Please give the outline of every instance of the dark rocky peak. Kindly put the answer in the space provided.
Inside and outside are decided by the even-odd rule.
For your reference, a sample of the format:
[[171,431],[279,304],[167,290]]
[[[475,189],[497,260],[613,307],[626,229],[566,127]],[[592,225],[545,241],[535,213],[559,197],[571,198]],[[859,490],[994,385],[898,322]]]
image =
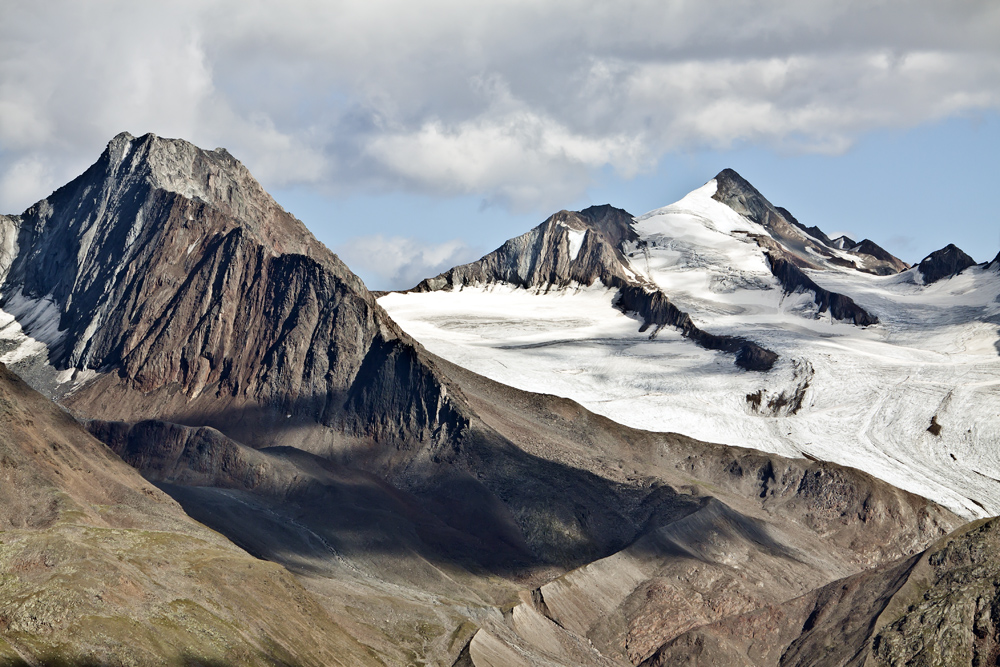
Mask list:
[[894,256],[869,239],[865,239],[861,242],[856,244],[849,248],[853,253],[861,255],[867,255],[874,258],[883,264],[877,265],[873,272],[883,275],[891,275],[910,268],[909,264]]
[[589,224],[590,228],[603,234],[610,244],[621,249],[623,243],[638,240],[638,236],[633,227],[634,217],[625,210],[614,207],[608,204],[589,207],[578,212],[579,216]]
[[858,245],[856,241],[845,235],[842,235],[831,241],[832,247],[839,249],[851,249]]
[[768,209],[774,208],[758,190],[738,173],[729,167],[719,172],[715,177],[717,185],[716,194],[712,197],[727,205],[756,222],[761,223]]
[[967,268],[976,264],[974,260],[952,243],[945,247],[932,253],[923,259],[917,267],[923,278],[925,284],[929,284],[958,274]]
[[94,369],[102,374],[64,401],[82,416],[126,420],[156,416],[239,431],[245,441],[258,445],[270,426],[295,417],[354,438],[449,438],[461,428],[460,410],[424,353],[377,304],[358,277],[269,196],[238,161],[223,150],[205,151],[185,141],[122,134],[113,139],[98,161],[85,173],[24,213],[3,285],[3,306],[22,322],[42,321],[35,313],[45,307],[48,328],[57,316],[59,335],[48,342],[48,361],[58,369]]
[[806,268],[823,268],[820,258],[834,259],[834,254],[824,243],[829,240],[821,231],[822,238],[816,237],[784,209],[780,209],[774,206],[752,185],[732,169],[725,169],[716,176],[717,189],[713,198],[766,229],[770,235],[782,248],[784,252],[793,256],[796,263]]
[[[713,198],[725,204],[738,213],[763,226],[779,247],[783,256],[801,268],[814,269],[827,269],[835,266],[854,269],[878,275],[891,275],[906,269],[910,266],[868,240],[858,244],[844,235],[833,241],[816,226],[808,227],[798,221],[786,209],[774,206],[755,188],[732,169],[725,169],[716,176],[717,190]],[[853,255],[855,260],[846,259],[835,250],[845,251]]]
[[150,133],[137,138],[128,133],[121,133],[111,140],[101,158],[91,171],[105,169],[105,174],[90,174],[99,178],[111,178],[123,188],[143,180],[154,188],[180,195],[189,200],[206,204],[233,218],[275,254],[293,252],[321,259],[329,254],[312,236],[301,222],[283,210],[253,177],[245,166],[225,149],[204,150],[184,140],[163,138]]

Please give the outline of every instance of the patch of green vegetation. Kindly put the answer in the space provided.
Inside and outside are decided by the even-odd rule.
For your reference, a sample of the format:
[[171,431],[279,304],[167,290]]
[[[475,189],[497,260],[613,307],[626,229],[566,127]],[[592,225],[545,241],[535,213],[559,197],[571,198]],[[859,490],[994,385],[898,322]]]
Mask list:
[[478,630],[478,626],[469,621],[464,621],[456,627],[450,635],[447,648],[450,652],[456,648],[456,643],[461,642],[461,646],[465,645],[471,637]]

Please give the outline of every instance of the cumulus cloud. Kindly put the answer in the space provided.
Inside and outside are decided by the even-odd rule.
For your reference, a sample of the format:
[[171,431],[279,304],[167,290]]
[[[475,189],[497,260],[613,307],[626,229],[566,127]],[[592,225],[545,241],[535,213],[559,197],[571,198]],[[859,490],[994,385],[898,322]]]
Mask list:
[[160,5],[115,0],[34,2],[0,0],[0,210],[18,211],[80,171],[121,130],[185,137],[207,147],[227,146],[270,188],[301,184],[330,191],[407,189],[432,194],[475,194],[491,202],[543,212],[582,193],[598,170],[611,168],[626,177],[649,168],[670,151],[760,144],[784,150],[839,152],[872,128],[911,126],[959,114],[1000,109],[1000,6],[992,0],[772,1],[624,0],[618,3],[569,1],[343,0],[332,4],[293,0],[278,5],[260,0],[182,0]]
[[335,248],[340,257],[355,271],[365,279],[370,289],[407,289],[413,287],[425,278],[432,277],[455,266],[475,260],[482,255],[481,251],[470,247],[460,240],[453,240],[438,244],[429,244],[413,238],[394,236],[373,235],[353,238]]

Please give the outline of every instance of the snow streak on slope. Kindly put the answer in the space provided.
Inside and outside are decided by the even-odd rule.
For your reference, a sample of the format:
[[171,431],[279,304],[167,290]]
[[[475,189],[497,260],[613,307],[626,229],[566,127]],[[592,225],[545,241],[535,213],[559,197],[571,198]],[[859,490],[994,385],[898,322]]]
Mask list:
[[880,318],[880,325],[864,328],[817,316],[810,294],[783,295],[753,237],[767,232],[713,199],[714,181],[675,204],[636,219],[640,241],[626,248],[633,270],[657,285],[702,327],[715,333],[743,336],[782,355],[774,370],[766,374],[742,372],[724,355],[699,348],[667,328],[654,339],[638,332],[638,322],[612,308],[616,291],[600,287],[531,292],[502,285],[487,285],[450,292],[387,295],[379,301],[399,324],[433,352],[484,375],[519,388],[565,396],[621,423],[648,430],[680,432],[700,439],[795,456],[804,455],[857,467],[910,491],[925,495],[968,517],[1000,514],[1000,364],[998,337],[1000,278],[995,271],[973,267],[960,275],[929,286],[917,285],[911,272],[882,278],[847,269],[807,272],[821,287],[848,295]]

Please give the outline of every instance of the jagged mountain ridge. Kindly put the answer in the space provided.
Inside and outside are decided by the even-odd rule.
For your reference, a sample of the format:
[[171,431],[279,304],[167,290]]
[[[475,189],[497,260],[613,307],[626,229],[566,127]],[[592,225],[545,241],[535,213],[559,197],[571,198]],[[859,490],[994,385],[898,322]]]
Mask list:
[[[744,570],[763,584],[775,550],[803,559],[799,584],[776,580],[766,596],[750,595],[741,608],[781,601],[833,576],[910,553],[957,523],[947,510],[850,469],[746,453],[681,437],[637,432],[589,413],[570,401],[532,395],[488,381],[436,358],[399,330],[340,261],[304,240],[298,253],[277,253],[258,229],[245,229],[233,206],[162,189],[163,182],[185,192],[184,178],[135,178],[98,168],[110,193],[129,192],[136,206],[89,207],[83,183],[44,204],[11,224],[32,223],[17,251],[47,257],[46,247],[102,230],[132,254],[95,266],[99,279],[79,281],[81,263],[26,280],[24,266],[8,273],[3,292],[31,333],[55,334],[45,348],[49,361],[82,344],[84,350],[74,383],[62,400],[81,416],[102,418],[90,427],[196,516],[249,550],[288,567],[334,618],[390,665],[467,658],[482,666],[520,646],[535,660],[578,665],[573,646],[586,647],[597,632],[608,655],[598,662],[627,665],[683,629],[642,620],[668,608],[654,595],[647,606],[609,609],[634,627],[624,633],[580,625],[557,649],[516,619],[532,618],[529,606],[515,604],[516,618],[505,617],[516,593],[541,588],[577,567],[612,557],[607,584],[623,597],[647,590],[664,569],[690,575],[707,566],[735,585],[725,554],[697,546],[716,527],[746,556]],[[163,151],[211,170],[220,164],[184,142],[145,137],[147,155]],[[256,199],[260,186],[231,179],[224,193],[249,211],[271,210]],[[642,571],[638,581],[618,578],[615,562],[630,563],[637,553],[663,566]],[[90,311],[85,306],[83,283],[110,286]],[[671,535],[671,548],[650,552],[644,548],[664,530]],[[107,362],[94,369],[90,349]],[[608,210],[593,212],[597,220],[615,216]]]
[[[536,290],[563,289],[572,285],[591,286],[596,283],[618,290],[618,308],[640,315],[642,332],[652,327],[654,337],[664,325],[678,328],[685,336],[709,349],[736,353],[737,365],[746,370],[770,370],[779,355],[744,338],[706,332],[684,309],[671,302],[670,290],[658,285],[654,276],[641,268],[641,257],[647,262],[650,240],[636,231],[637,220],[626,211],[605,205],[576,212],[560,211],[524,235],[508,240],[499,248],[475,262],[459,266],[419,283],[411,292],[460,289],[464,287],[501,284]],[[806,228],[786,210],[772,206],[754,187],[729,168],[715,178],[716,188],[712,197],[759,227],[745,240],[756,243],[783,294],[812,293],[818,316],[828,312],[834,319],[868,327],[879,320],[847,296],[817,286],[801,269],[849,268],[880,275],[892,275],[909,267],[867,239],[850,247],[839,247],[816,228]],[[662,314],[650,319],[651,312]]]
[[[757,189],[732,169],[724,169],[715,178],[718,187],[712,197],[742,215],[764,227],[782,248],[783,256],[802,268],[820,268],[826,263],[845,266],[877,275],[891,275],[907,269],[909,265],[889,253],[870,240],[865,239],[860,243],[834,243],[817,227],[806,227],[792,216],[786,209],[772,205]],[[833,249],[849,251],[849,256],[833,252]]]
[[459,266],[418,284],[412,291],[423,292],[497,283],[538,290],[560,289],[574,284],[590,286],[596,283],[618,290],[617,306],[624,311],[636,313],[642,319],[641,332],[651,329],[650,336],[654,336],[665,326],[676,327],[687,337],[706,348],[735,354],[737,365],[747,370],[767,371],[778,358],[775,353],[743,338],[713,335],[698,328],[687,314],[676,307],[662,291],[648,281],[640,279],[630,268],[622,249],[640,239],[632,227],[633,217],[624,210],[605,205],[590,207],[580,212],[560,211],[526,234],[509,240],[496,250],[475,262]]
[[[31,311],[45,310],[49,361],[57,368],[99,371],[100,377],[73,393],[65,403],[85,413],[110,417],[205,416],[252,407],[256,424],[278,423],[304,412],[309,420],[339,427],[346,437],[390,436],[396,432],[460,428],[461,420],[406,337],[376,304],[359,279],[310,235],[301,223],[278,207],[242,166],[224,151],[204,152],[185,142],[123,134],[113,139],[98,162],[77,179],[29,209],[17,222],[15,253],[3,283],[0,304],[33,332]],[[145,409],[128,400],[124,413],[116,414],[117,397],[135,390],[142,393]],[[393,404],[404,423],[385,423],[374,404]],[[393,373],[402,384],[391,396],[380,379]],[[253,424],[240,433],[253,443]]]
[[[687,317],[698,330],[750,341],[779,356],[768,373],[758,377],[721,366],[718,356],[683,346],[671,326],[660,328],[654,341],[641,336],[648,304],[631,304],[621,289],[594,284],[523,288],[504,281],[502,275],[427,292],[387,294],[379,299],[391,315],[433,352],[491,378],[528,390],[563,395],[624,424],[652,430],[681,432],[702,439],[745,444],[791,456],[802,453],[863,468],[910,490],[933,497],[971,519],[1000,511],[1000,465],[988,443],[1000,433],[992,422],[976,417],[994,411],[991,390],[996,372],[997,264],[941,261],[939,280],[928,281],[918,266],[895,273],[892,256],[873,245],[840,239],[827,244],[732,171],[725,172],[676,203],[638,217],[628,224],[636,236],[621,247],[628,268],[646,293],[660,292],[676,317],[662,319],[683,330]],[[630,323],[620,314],[623,304],[640,323]],[[549,244],[550,253],[567,252],[558,244]]]

